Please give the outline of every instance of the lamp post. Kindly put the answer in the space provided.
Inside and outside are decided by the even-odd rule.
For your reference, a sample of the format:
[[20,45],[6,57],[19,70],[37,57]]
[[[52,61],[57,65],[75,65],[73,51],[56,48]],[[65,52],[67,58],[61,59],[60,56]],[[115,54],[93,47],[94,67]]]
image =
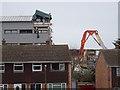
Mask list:
[[46,87],[46,69],[47,65],[44,65],[45,77],[45,90],[47,90]]

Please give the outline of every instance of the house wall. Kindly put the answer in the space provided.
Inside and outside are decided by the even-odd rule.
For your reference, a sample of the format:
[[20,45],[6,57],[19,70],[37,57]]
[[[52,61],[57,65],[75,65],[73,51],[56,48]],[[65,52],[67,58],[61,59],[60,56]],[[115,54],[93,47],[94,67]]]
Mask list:
[[119,77],[117,76],[116,75],[116,67],[113,67],[112,70],[112,87],[120,87],[120,75]]
[[96,86],[95,84],[96,88],[111,88],[112,85],[111,84],[112,79],[111,81],[111,74],[110,76],[111,72],[111,68],[108,68],[105,61],[103,56],[101,52],[99,59],[97,61],[95,71],[95,76],[96,74],[95,78],[96,82],[95,80]]
[[[42,33],[40,33],[40,38],[37,38],[37,34],[34,33],[33,24],[32,22],[7,22],[5,23],[6,22],[2,23],[2,39],[3,37],[6,41],[6,43],[19,43],[17,44],[22,43],[34,43],[32,44],[37,43],[46,43],[46,41],[50,38],[51,34],[51,33],[48,29],[48,32]],[[7,29],[17,29],[18,31],[18,33],[16,34],[4,34],[4,30]],[[21,29],[32,29],[33,31],[33,33],[29,34],[20,34],[19,31]]]
[[[2,82],[3,84],[7,84],[22,83],[44,83],[45,81],[45,77],[44,64],[42,64],[42,71],[36,72],[32,72],[32,64],[28,63],[25,63],[24,66],[24,72],[14,72],[13,69],[13,65],[12,63],[8,63],[6,64],[5,65],[5,73],[2,73]],[[49,83],[56,83],[54,82],[60,83],[58,82],[64,83],[68,83],[68,79],[71,79],[69,78],[68,77],[68,65],[66,62],[65,67],[65,71],[51,71],[50,68],[50,64],[45,64],[47,65],[46,72],[46,82]]]

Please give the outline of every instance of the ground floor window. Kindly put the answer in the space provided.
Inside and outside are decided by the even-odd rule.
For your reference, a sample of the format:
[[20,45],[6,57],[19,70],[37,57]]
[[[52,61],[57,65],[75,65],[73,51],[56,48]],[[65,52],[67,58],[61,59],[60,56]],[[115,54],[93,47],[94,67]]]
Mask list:
[[26,85],[24,84],[14,84],[14,90],[26,90]]
[[66,90],[66,84],[64,83],[49,83],[48,86],[48,90]]
[[37,83],[32,83],[30,86],[30,90],[43,90],[40,88],[42,88],[41,84]]
[[6,84],[0,84],[0,90],[8,90],[8,85]]
[[114,90],[120,90],[120,87],[114,87]]

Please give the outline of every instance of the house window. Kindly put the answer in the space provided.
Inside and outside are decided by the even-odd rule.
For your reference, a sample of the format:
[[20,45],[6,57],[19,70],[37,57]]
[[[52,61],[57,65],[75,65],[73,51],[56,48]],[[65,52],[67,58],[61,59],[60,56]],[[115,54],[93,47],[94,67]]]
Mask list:
[[20,45],[33,45],[33,43],[20,43]]
[[0,90],[8,90],[8,85],[6,84],[0,84]]
[[26,84],[22,83],[24,84],[14,84],[14,90],[26,90]]
[[4,30],[4,34],[17,34],[18,32],[19,31],[15,29],[11,29],[9,30]]
[[48,86],[48,90],[66,90],[66,84],[64,83],[49,83]]
[[30,89],[33,90],[43,90],[40,88],[42,88],[41,84],[37,83],[38,84],[34,83],[36,84],[31,84]]
[[21,72],[22,71],[23,73],[24,67],[23,63],[15,63],[14,66],[14,71],[20,71]]
[[1,63],[0,64],[0,72],[2,72],[2,74],[5,70],[5,64]]
[[32,30],[30,29],[26,29],[28,30],[20,30],[20,34],[31,34],[32,32]]
[[16,43],[6,43],[6,45],[19,45]]
[[32,63],[32,71],[42,71],[42,64],[38,63],[34,63],[33,65]]
[[65,69],[65,64],[54,63],[52,64],[51,65],[51,70],[56,71],[64,71]]
[[120,87],[114,87],[114,90],[120,90]]
[[117,67],[116,70],[116,75],[119,76],[120,76],[120,67]]

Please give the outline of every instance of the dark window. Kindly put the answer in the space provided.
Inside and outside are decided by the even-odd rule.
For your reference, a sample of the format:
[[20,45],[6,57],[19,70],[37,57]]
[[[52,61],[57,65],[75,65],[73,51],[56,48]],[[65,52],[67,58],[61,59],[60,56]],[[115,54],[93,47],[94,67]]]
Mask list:
[[20,45],[34,45],[31,43],[20,43]]
[[52,65],[52,70],[59,70],[59,63],[55,63],[53,64]]
[[20,30],[20,34],[28,34],[32,33],[32,30]]
[[41,84],[31,84],[31,90],[41,90]]
[[65,64],[53,63],[52,65],[51,63],[51,68],[54,72],[55,69],[56,72],[56,70],[60,71],[64,71],[65,69]]
[[25,84],[22,84],[22,90],[25,90]]

